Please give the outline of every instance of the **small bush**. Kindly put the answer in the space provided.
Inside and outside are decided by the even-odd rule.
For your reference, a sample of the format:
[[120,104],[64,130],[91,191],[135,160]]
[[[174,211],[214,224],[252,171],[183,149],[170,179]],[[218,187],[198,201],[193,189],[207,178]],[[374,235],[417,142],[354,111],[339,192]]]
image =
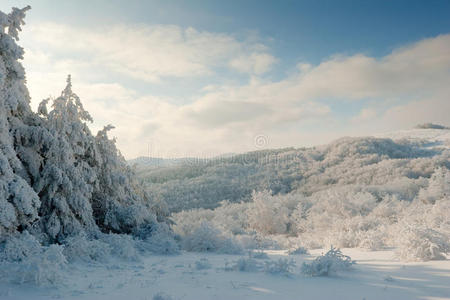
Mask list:
[[350,269],[353,264],[355,263],[349,256],[343,255],[340,249],[336,249],[332,247],[325,255],[318,256],[315,260],[310,263],[303,263],[301,268],[301,272],[305,275],[310,276],[328,276],[339,271],[344,271]]
[[0,281],[4,281],[18,284],[26,283],[38,285],[53,285],[61,281],[62,277],[62,272],[67,262],[63,254],[63,247],[58,245],[52,245],[48,247],[43,246],[31,235],[27,231],[9,239],[2,245],[0,245]]
[[212,266],[210,262],[206,258],[202,258],[202,259],[195,261],[195,266],[196,270],[202,270],[211,269]]
[[261,251],[251,251],[249,252],[249,256],[250,258],[259,259],[269,259],[269,257],[265,252]]
[[111,255],[112,250],[110,245],[99,240],[87,238],[85,234],[81,234],[75,236],[69,237],[64,240],[64,248],[63,252],[65,256],[68,260],[70,262],[78,261],[89,262],[95,261],[100,262],[106,262]]
[[225,236],[216,228],[208,222],[203,222],[199,227],[190,234],[182,238],[182,244],[184,249],[188,251],[197,252],[215,252],[227,254],[235,254],[242,253],[242,248],[231,238]]
[[154,224],[148,225],[141,227],[137,236],[142,239],[138,241],[138,246],[142,253],[149,252],[156,254],[165,254],[170,255],[179,253],[179,244],[175,241],[173,232],[171,232],[170,228],[164,223],[159,224]]
[[139,261],[140,257],[137,247],[136,241],[129,235],[123,234],[115,234],[111,233],[109,234],[105,234],[100,237],[100,241],[110,246],[112,256],[128,261]]
[[276,261],[269,261],[265,262],[264,269],[266,273],[283,275],[287,276],[292,274],[295,267],[295,264],[294,260],[285,258],[281,258]]
[[290,250],[288,252],[289,255],[300,255],[307,254],[309,253],[307,249],[301,246],[298,247]]
[[236,261],[230,265],[226,264],[225,270],[230,271],[251,272],[257,272],[263,269],[263,265],[261,263],[254,259],[250,257],[247,258],[245,257],[241,258],[240,258]]
[[159,292],[153,296],[152,300],[173,300],[175,299],[170,296],[164,293],[160,292]]
[[412,261],[446,260],[445,253],[450,253],[450,244],[449,237],[446,235],[429,228],[425,228],[409,227],[401,232],[399,235],[398,247],[396,253],[397,257],[403,260]]

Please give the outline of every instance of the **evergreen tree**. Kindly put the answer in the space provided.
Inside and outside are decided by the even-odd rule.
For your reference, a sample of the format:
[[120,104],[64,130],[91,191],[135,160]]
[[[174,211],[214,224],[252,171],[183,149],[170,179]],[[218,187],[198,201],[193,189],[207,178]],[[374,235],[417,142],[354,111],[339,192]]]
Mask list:
[[[108,125],[95,136],[90,132],[87,122],[93,122],[92,118],[84,108],[79,98],[72,90],[71,76],[67,80],[67,85],[58,98],[44,100],[40,103],[37,114],[32,111],[29,104],[30,98],[25,83],[25,73],[19,61],[23,56],[23,49],[16,44],[25,13],[29,8],[15,9],[8,15],[0,13],[0,218],[0,241],[9,235],[26,230],[30,232],[44,243],[61,243],[69,236],[87,232],[93,238],[101,232],[132,233],[139,234],[140,228],[151,229],[157,222],[156,214],[152,211],[151,201],[136,180],[134,175],[115,145],[115,141],[108,138],[107,131],[114,127]],[[50,112],[46,106],[51,102]]]

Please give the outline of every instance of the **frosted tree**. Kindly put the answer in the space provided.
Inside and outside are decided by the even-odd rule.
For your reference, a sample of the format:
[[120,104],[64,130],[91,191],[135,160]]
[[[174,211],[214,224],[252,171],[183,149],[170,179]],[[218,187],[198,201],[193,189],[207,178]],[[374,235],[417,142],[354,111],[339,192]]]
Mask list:
[[44,119],[44,123],[53,137],[47,150],[41,155],[45,158],[40,176],[34,186],[39,193],[42,203],[40,211],[42,217],[40,222],[42,231],[48,234],[49,238],[59,240],[70,234],[80,232],[82,228],[86,230],[95,231],[96,227],[91,205],[92,192],[97,179],[95,166],[97,157],[94,139],[85,121],[92,121],[91,117],[84,109],[79,98],[72,90],[71,76],[67,80],[67,84],[60,97],[53,100],[52,110],[47,113],[46,104],[50,101],[46,99],[39,106],[38,110]]
[[100,130],[95,138],[96,145],[100,155],[100,159],[98,167],[98,183],[93,195],[93,201],[94,211],[97,221],[104,230],[130,233],[136,230],[145,224],[152,224],[156,223],[156,218],[149,206],[150,201],[148,196],[140,186],[136,180],[132,171],[121,154],[116,148],[114,139],[109,139],[107,135],[108,131],[115,127],[109,125]]
[[42,101],[37,114],[32,111],[29,104],[30,99],[25,83],[25,73],[19,61],[23,56],[23,49],[16,44],[25,13],[30,7],[22,9],[15,9],[9,14],[0,13],[0,242],[16,232],[28,231],[44,243],[63,243],[68,236],[88,233],[91,239],[99,235],[101,231],[108,232],[141,234],[142,229],[151,234],[157,223],[157,219],[151,208],[150,199],[135,180],[134,175],[117,149],[114,140],[107,139],[107,131],[113,127],[108,126],[96,136],[92,135],[87,124],[93,120],[84,108],[79,98],[72,90],[72,83],[69,75],[66,86],[59,97]]
[[28,131],[31,133],[36,120],[29,106],[29,95],[24,83],[25,81],[24,71],[18,60],[23,58],[23,49],[16,44],[15,40],[18,40],[18,32],[21,28],[25,14],[29,7],[22,9],[15,8],[9,15],[0,12],[0,176],[0,240],[4,234],[22,230],[32,224],[38,217],[38,211],[40,204],[38,196],[30,186],[27,167],[22,162],[17,152],[22,152],[23,156],[33,156],[32,152],[27,154],[27,146],[30,135],[22,136],[22,132]]
[[282,234],[287,232],[290,220],[289,219],[289,209],[279,201],[273,201],[275,200],[270,191],[262,191],[260,192],[253,192],[252,197],[253,202],[251,208],[250,206],[247,212],[248,216],[248,220],[250,227],[261,233],[268,234]]
[[435,203],[435,201],[446,198],[446,199],[450,199],[450,171],[445,168],[441,167],[435,170],[435,171],[429,180],[427,189],[421,189],[419,194],[419,198],[426,203]]

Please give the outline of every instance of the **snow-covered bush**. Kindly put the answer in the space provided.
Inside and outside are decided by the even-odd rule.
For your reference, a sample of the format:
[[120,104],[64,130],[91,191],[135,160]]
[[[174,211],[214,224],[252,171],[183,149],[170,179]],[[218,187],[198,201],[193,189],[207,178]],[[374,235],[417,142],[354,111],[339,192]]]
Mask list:
[[196,270],[200,270],[211,269],[212,265],[209,261],[209,260],[205,258],[201,258],[200,260],[195,261],[195,266]]
[[310,263],[303,263],[301,267],[301,271],[304,275],[311,276],[328,276],[336,273],[340,271],[344,271],[349,270],[354,263],[355,263],[349,256],[343,255],[340,249],[336,249],[332,247],[327,253],[318,257]]
[[250,258],[259,259],[269,259],[269,257],[265,252],[258,250],[256,251],[249,251],[249,256]]
[[173,233],[170,229],[167,224],[163,223],[159,223],[155,224],[148,224],[140,227],[135,234],[139,239],[137,242],[139,248],[143,253],[148,252],[156,254],[175,254],[179,253],[180,248],[177,242]]
[[115,234],[112,233],[108,234],[102,234],[99,240],[104,243],[110,246],[112,256],[128,261],[139,261],[140,257],[137,245],[137,242],[132,236],[124,234]]
[[296,265],[294,260],[285,258],[279,258],[278,260],[274,261],[266,261],[264,265],[264,272],[275,275],[283,275],[288,276],[292,274],[294,269]]
[[431,177],[428,182],[428,186],[420,190],[418,198],[422,201],[428,203],[435,203],[436,200],[439,200],[450,196],[450,170],[442,168],[437,168]]
[[439,232],[430,228],[425,228],[419,224],[414,225],[416,226],[408,226],[402,230],[397,236],[398,242],[398,247],[396,251],[397,256],[402,260],[411,261],[422,261],[447,259],[446,258],[445,254],[450,253],[450,236]]
[[289,217],[290,212],[289,209],[279,197],[273,197],[270,191],[264,191],[260,192],[254,192],[252,195],[252,202],[247,211],[248,222],[250,227],[255,230],[264,234],[283,234],[288,232],[290,220]]
[[227,271],[251,272],[256,272],[261,271],[264,267],[264,265],[255,259],[251,257],[243,257],[241,258],[240,258],[236,261],[230,264],[228,263],[226,264],[225,269]]
[[9,238],[7,241],[0,245],[0,281],[16,283],[26,283],[38,285],[51,285],[59,283],[62,279],[63,275],[63,271],[66,265],[66,259],[63,253],[63,247],[58,245],[43,246],[31,235],[27,232]]
[[211,224],[214,217],[215,211],[210,210],[206,209],[191,209],[193,210],[182,211],[178,213],[171,215],[174,222],[172,226],[174,233],[178,235],[183,236],[189,235],[204,222],[208,222]]
[[182,237],[182,245],[184,250],[195,252],[214,252],[228,254],[237,254],[242,253],[243,250],[239,244],[231,237],[226,236],[211,224],[207,222],[203,222],[203,223],[191,233],[187,235]]
[[307,249],[301,246],[300,246],[296,248],[294,248],[289,250],[288,253],[290,255],[302,255],[307,254],[309,253]]
[[359,232],[357,237],[356,238],[358,241],[358,247],[365,249],[374,251],[383,249],[387,246],[386,239],[386,233],[387,229],[383,226],[380,226],[382,227],[376,229],[365,231],[361,231]]
[[220,206],[215,209],[213,217],[211,221],[215,226],[220,227],[223,231],[228,232],[235,235],[238,234],[244,234],[249,226],[247,213],[248,207],[252,204],[248,203],[231,203],[227,201],[220,202]]
[[108,261],[111,255],[112,250],[110,245],[97,239],[89,238],[83,232],[81,234],[69,237],[68,237],[63,241],[64,245],[63,253],[69,262],[83,261],[84,262],[104,262]]
[[159,292],[153,296],[152,300],[174,300],[174,298],[162,292]]

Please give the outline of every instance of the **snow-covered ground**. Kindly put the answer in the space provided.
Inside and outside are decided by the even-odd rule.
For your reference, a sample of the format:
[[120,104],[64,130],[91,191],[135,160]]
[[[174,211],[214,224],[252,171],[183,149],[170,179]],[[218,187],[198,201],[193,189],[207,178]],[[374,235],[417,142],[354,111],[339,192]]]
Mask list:
[[[134,263],[117,262],[106,265],[71,265],[62,283],[56,287],[41,287],[21,285],[0,285],[0,300],[77,299],[126,299],[151,300],[158,294],[168,296],[167,299],[213,299],[217,300],[244,299],[335,299],[373,299],[377,300],[386,299],[404,300],[419,299],[450,299],[450,260],[442,261],[407,263],[395,261],[393,251],[381,251],[371,252],[355,249],[343,249],[343,253],[352,257],[358,263],[349,271],[343,272],[331,277],[306,277],[299,272],[302,262],[312,259],[324,251],[314,249],[310,255],[289,255],[296,263],[292,276],[273,275],[262,272],[225,271],[225,266],[231,264],[242,256],[198,253],[185,253],[175,256],[150,256]],[[268,251],[269,259],[275,260],[281,257],[287,257],[284,251]]]

